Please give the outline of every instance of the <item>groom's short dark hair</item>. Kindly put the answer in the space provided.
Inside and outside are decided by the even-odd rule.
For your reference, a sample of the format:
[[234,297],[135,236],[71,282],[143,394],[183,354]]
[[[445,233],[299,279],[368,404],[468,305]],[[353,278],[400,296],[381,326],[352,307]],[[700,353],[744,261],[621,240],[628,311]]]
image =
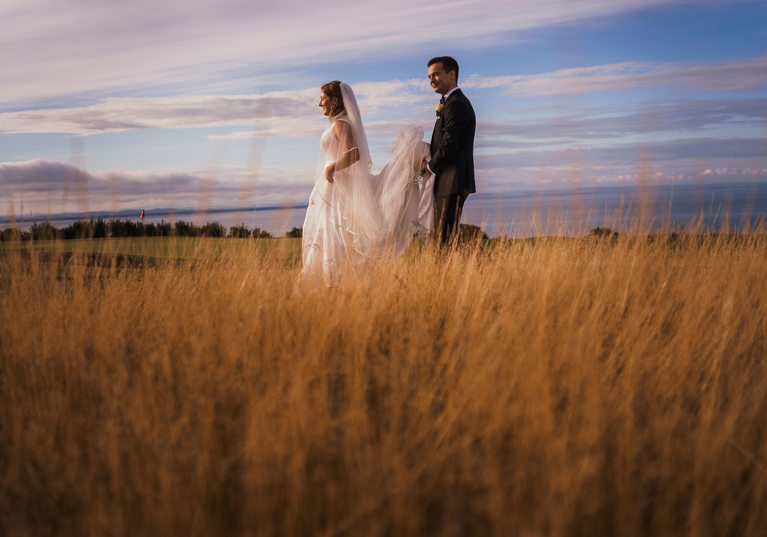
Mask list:
[[427,67],[429,67],[433,64],[437,63],[441,63],[445,72],[455,71],[456,75],[456,82],[458,81],[459,67],[457,61],[453,58],[449,56],[441,56],[439,57],[435,57],[428,61]]

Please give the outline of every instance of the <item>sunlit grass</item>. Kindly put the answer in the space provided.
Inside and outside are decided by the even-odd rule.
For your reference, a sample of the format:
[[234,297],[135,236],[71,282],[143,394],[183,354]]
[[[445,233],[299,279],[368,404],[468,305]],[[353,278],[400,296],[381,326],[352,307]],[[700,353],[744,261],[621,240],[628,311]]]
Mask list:
[[[328,288],[300,284],[296,241],[139,239],[26,245],[0,251],[0,533],[94,535],[762,535],[767,523],[767,308],[767,235],[621,236],[498,241],[489,246],[469,245],[446,253],[414,247],[402,261],[388,261]],[[108,262],[106,254],[154,257],[158,261],[138,267]],[[65,254],[105,253],[85,259]]]
[[244,249],[255,249],[262,253],[274,251],[282,252],[289,257],[300,258],[300,239],[281,238],[271,239],[232,239],[222,240],[218,238],[192,237],[114,237],[110,238],[89,238],[65,240],[19,241],[0,242],[0,255],[13,251],[34,252],[40,254],[58,253],[63,254],[97,254],[111,256],[140,256],[152,258],[163,258],[184,259],[201,258],[208,259],[235,254]]

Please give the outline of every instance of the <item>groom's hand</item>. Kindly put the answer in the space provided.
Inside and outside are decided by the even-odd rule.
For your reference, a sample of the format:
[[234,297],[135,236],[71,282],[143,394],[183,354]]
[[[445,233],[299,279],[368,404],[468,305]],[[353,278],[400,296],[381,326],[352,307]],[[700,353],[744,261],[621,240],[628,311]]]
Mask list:
[[333,176],[335,172],[335,164],[330,164],[325,170],[324,174],[326,179],[329,183],[334,183]]

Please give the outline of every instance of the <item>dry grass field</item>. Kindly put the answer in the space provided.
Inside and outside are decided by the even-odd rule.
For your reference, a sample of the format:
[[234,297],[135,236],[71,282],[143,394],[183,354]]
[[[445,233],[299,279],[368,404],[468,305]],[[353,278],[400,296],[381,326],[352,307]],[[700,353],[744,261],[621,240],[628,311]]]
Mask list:
[[756,536],[767,530],[767,237],[763,231],[744,235],[622,236],[501,241],[489,246],[469,245],[446,253],[415,248],[404,258],[319,290],[298,284],[296,242],[226,239],[184,243],[188,256],[172,246],[158,254],[157,243],[132,243],[128,250],[108,250],[110,243],[34,244],[0,249],[0,534],[16,536],[306,535],[381,536],[437,535],[508,536]]

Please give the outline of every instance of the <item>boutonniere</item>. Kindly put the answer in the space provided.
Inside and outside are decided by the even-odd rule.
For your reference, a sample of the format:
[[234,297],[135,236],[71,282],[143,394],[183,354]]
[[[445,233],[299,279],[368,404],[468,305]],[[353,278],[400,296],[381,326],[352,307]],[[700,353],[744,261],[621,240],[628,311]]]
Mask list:
[[441,117],[442,114],[444,109],[444,104],[442,103],[438,103],[436,106],[435,110],[436,114],[437,117]]

